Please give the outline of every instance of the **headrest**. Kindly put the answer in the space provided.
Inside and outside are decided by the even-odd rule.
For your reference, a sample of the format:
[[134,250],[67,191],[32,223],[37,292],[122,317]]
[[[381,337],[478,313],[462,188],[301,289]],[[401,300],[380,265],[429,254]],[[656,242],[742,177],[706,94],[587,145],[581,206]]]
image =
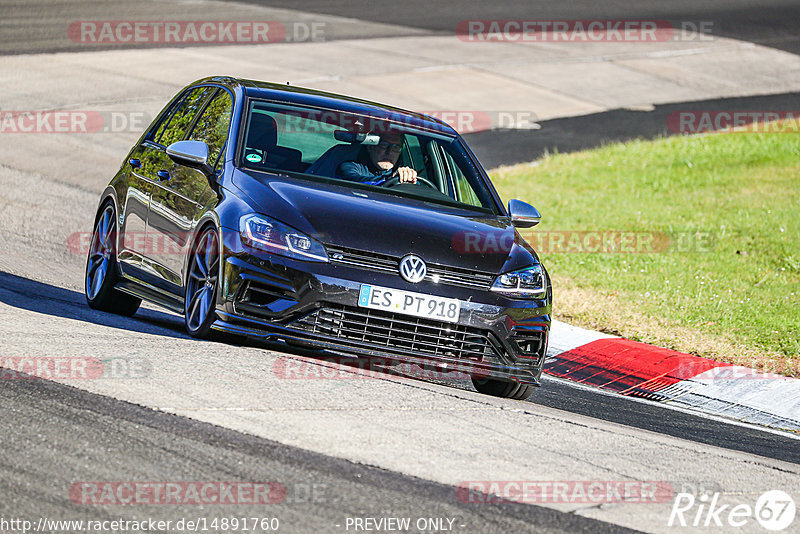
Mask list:
[[253,113],[251,120],[247,143],[247,147],[251,148],[255,148],[268,151],[277,145],[277,124],[274,118],[268,115],[261,113]]

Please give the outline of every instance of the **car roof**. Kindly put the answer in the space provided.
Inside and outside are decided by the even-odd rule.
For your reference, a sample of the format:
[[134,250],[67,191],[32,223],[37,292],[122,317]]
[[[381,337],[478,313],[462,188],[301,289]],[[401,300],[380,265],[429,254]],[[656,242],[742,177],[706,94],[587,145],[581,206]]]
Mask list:
[[444,122],[432,116],[374,102],[347,96],[290,85],[244,79],[225,76],[216,76],[199,80],[192,85],[212,82],[222,84],[232,89],[236,86],[240,86],[248,97],[291,103],[312,107],[337,110],[354,113],[368,115],[377,118],[403,122],[414,127],[447,135],[458,136],[457,132]]

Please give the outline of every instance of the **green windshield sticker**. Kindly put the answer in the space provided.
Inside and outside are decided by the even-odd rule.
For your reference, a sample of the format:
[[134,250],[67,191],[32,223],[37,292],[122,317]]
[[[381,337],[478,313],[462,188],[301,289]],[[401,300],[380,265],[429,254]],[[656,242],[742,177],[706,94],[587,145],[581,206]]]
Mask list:
[[246,160],[253,163],[257,163],[262,161],[262,157],[258,154],[253,153],[246,156]]

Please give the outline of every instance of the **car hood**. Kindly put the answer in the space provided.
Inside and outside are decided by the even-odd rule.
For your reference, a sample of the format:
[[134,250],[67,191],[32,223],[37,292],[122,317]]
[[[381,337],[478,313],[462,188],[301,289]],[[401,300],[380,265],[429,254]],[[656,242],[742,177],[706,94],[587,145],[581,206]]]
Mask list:
[[239,171],[236,176],[235,184],[248,197],[255,211],[273,217],[310,235],[326,245],[367,251],[399,257],[412,253],[428,262],[486,272],[497,273],[510,268],[509,262],[523,266],[536,261],[535,253],[521,239],[507,217],[481,214],[414,199],[385,194],[375,191],[300,179],[288,180],[258,173],[258,178]]

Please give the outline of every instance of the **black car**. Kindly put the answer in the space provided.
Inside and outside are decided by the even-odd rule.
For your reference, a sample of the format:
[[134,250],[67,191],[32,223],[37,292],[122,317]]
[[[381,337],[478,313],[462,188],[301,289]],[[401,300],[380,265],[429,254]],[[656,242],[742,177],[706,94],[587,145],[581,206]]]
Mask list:
[[530,205],[512,199],[506,209],[481,165],[456,131],[435,118],[370,102],[296,87],[214,76],[189,85],[166,106],[130,152],[101,197],[86,267],[86,295],[90,307],[131,316],[144,299],[183,314],[189,335],[203,339],[219,332],[304,345],[360,357],[388,357],[429,367],[470,373],[479,392],[519,399],[527,398],[539,382],[548,342],[552,296],[549,276],[534,251],[515,229],[537,225],[540,214]]

